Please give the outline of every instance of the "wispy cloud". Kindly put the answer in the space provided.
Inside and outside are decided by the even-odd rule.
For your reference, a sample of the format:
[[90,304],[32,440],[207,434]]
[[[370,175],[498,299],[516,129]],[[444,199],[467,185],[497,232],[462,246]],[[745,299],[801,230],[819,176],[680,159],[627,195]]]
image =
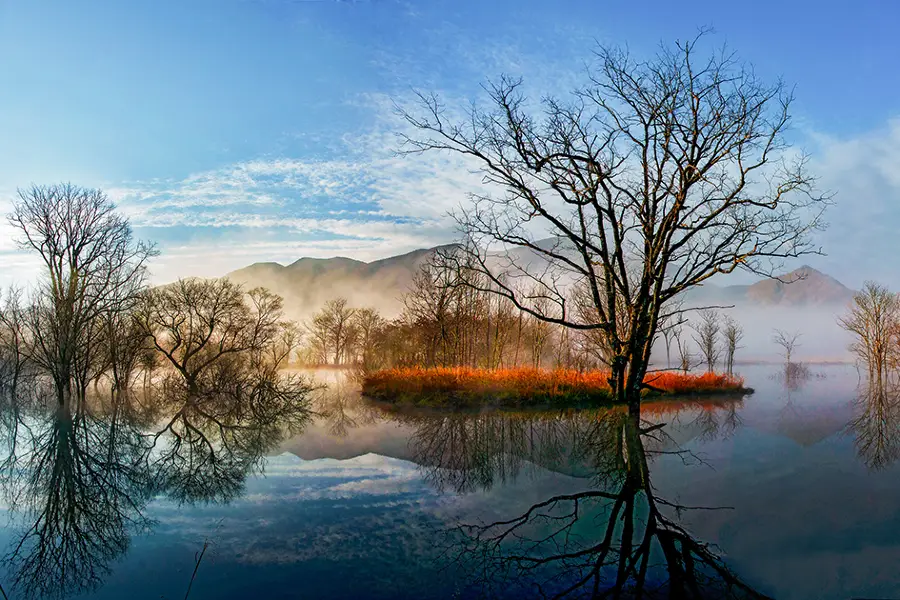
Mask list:
[[[395,152],[399,142],[395,134],[402,126],[386,96],[369,96],[367,100],[373,115],[371,129],[341,138],[343,149],[338,158],[259,158],[192,175],[181,180],[134,182],[109,189],[110,197],[117,202],[139,232],[159,240],[163,253],[154,266],[155,279],[166,280],[185,275],[219,275],[257,260],[291,261],[303,255],[348,255],[365,260],[448,242],[455,237],[453,224],[446,214],[480,186],[480,179],[458,158],[446,156],[399,156]],[[201,260],[203,256],[215,257],[202,265],[187,259]],[[228,230],[228,239],[220,239],[215,230]]]
[[896,287],[900,285],[900,279],[890,266],[897,250],[897,232],[900,227],[900,116],[890,120],[878,129],[853,137],[838,138],[820,132],[811,134],[814,154],[811,167],[820,178],[820,186],[835,193],[835,204],[826,216],[830,227],[821,237],[822,249],[829,255],[821,261],[828,271],[851,286],[859,286],[865,279],[878,279]]

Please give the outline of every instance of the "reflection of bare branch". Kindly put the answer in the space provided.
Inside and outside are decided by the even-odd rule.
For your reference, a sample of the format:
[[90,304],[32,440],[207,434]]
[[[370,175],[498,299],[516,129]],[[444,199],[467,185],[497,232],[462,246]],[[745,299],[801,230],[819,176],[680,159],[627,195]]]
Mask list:
[[[618,423],[605,450],[614,457],[600,462],[619,465],[618,477],[598,479],[598,489],[558,496],[536,503],[518,516],[485,524],[463,524],[453,531],[447,557],[466,566],[475,567],[473,574],[489,596],[496,589],[553,598],[592,597],[763,598],[732,573],[711,546],[697,540],[675,520],[684,510],[714,509],[720,507],[688,507],[657,498],[651,484],[643,436],[662,431],[656,426],[641,427],[640,414],[623,414],[606,424]],[[665,513],[673,510],[675,518]]]
[[860,390],[856,403],[857,414],[848,426],[847,430],[855,435],[855,445],[859,454],[870,468],[880,470],[888,467],[900,458],[900,389],[893,383],[876,380]]
[[305,400],[312,388],[302,379],[269,373],[251,373],[218,371],[216,384],[195,395],[186,395],[182,385],[163,383],[160,394],[171,415],[167,423],[152,436],[155,453],[151,460],[159,486],[177,501],[221,502],[230,500],[242,491],[244,481],[248,475],[261,469],[265,453],[274,447],[286,435],[300,430],[311,416]]
[[30,597],[63,596],[98,588],[110,569],[109,564],[127,550],[132,532],[151,525],[144,516],[144,506],[154,494],[163,493],[180,502],[223,501],[240,491],[247,476],[262,467],[264,455],[286,435],[298,431],[309,419],[308,395],[311,387],[304,380],[265,369],[246,370],[246,363],[221,362],[208,370],[209,376],[198,380],[197,395],[188,395],[182,381],[163,376],[149,391],[102,394],[89,400],[57,406],[52,389],[35,386],[32,395],[0,395],[0,436],[7,451],[0,467],[0,484],[10,508],[25,521],[4,559],[19,594]]
[[[497,481],[516,476],[527,465],[536,464],[556,470],[576,463],[594,475],[593,488],[579,493],[558,495],[536,503],[519,515],[489,523],[462,524],[450,531],[445,553],[449,560],[470,569],[476,582],[489,597],[495,592],[562,598],[579,597],[656,597],[657,593],[680,598],[763,598],[734,575],[710,546],[696,540],[676,520],[684,510],[710,510],[724,507],[686,506],[657,497],[650,483],[649,458],[661,454],[694,455],[676,447],[662,423],[653,423],[623,409],[570,414],[534,414],[424,415],[410,418],[418,427],[411,441],[416,459],[433,485],[462,492],[491,487]],[[721,410],[722,418],[712,417],[718,431],[737,421],[734,404]],[[709,408],[698,413],[703,419],[716,412]]]
[[381,417],[381,412],[370,404],[363,401],[358,386],[344,378],[340,378],[337,382],[331,383],[325,388],[321,389],[314,403],[314,411],[326,420],[331,434],[337,437],[346,437],[351,429],[374,423]]
[[591,473],[598,477],[617,471],[617,465],[604,462],[612,455],[605,446],[616,444],[616,422],[622,418],[622,411],[597,411],[592,418],[574,414],[538,413],[429,414],[400,416],[417,427],[410,441],[415,460],[424,472],[424,479],[440,490],[451,489],[458,493],[490,488],[497,483],[513,480],[522,475],[533,475],[536,468]]
[[12,506],[23,512],[30,523],[20,535],[4,561],[13,568],[13,584],[26,596],[67,595],[74,592],[96,588],[109,571],[108,563],[127,550],[131,529],[142,528],[148,524],[142,512],[151,492],[149,472],[141,465],[147,446],[142,435],[115,411],[110,415],[96,416],[83,409],[73,411],[67,407],[59,407],[55,414],[35,427],[36,434],[15,458],[22,484],[9,490]]

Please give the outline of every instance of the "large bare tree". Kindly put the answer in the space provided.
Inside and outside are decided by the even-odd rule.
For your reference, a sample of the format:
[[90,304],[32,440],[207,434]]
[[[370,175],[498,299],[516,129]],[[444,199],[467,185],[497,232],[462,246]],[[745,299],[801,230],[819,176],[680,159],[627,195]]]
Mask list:
[[128,220],[115,211],[115,206],[101,190],[78,187],[70,184],[35,186],[19,191],[9,222],[20,233],[19,246],[37,253],[43,262],[43,281],[30,307],[28,318],[32,344],[31,360],[52,378],[59,405],[67,404],[74,397],[83,397],[88,383],[99,367],[97,345],[93,342],[102,330],[101,317],[129,310],[145,284],[147,260],[155,254],[154,246],[135,241]]
[[[520,80],[505,77],[486,86],[491,100],[487,109],[476,104],[461,119],[451,116],[436,95],[421,94],[418,109],[398,108],[412,130],[402,135],[401,153],[445,151],[466,156],[483,175],[484,189],[455,214],[466,243],[445,254],[449,267],[464,264],[479,277],[461,283],[507,297],[521,310],[566,328],[601,331],[611,352],[610,382],[618,401],[637,404],[664,307],[684,292],[720,274],[742,269],[772,277],[785,259],[819,251],[809,235],[819,228],[829,196],[818,192],[803,155],[792,151],[787,139],[792,93],[779,80],[771,83],[758,79],[753,70],[724,51],[701,56],[701,37],[663,49],[644,62],[617,48],[600,47],[585,84],[566,97],[545,97],[538,108],[528,102]],[[592,309],[588,318],[571,306],[569,290],[572,283],[587,286]],[[551,300],[549,310],[539,310],[534,304],[539,297]],[[496,260],[496,250],[504,251],[504,260]]]

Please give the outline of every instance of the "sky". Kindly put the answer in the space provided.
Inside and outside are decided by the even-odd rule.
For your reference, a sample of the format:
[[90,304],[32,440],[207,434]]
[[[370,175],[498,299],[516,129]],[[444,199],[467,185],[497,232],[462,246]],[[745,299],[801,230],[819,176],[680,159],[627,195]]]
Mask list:
[[[890,266],[900,221],[900,79],[894,77],[900,42],[894,31],[900,4],[870,1],[832,7],[823,4],[764,0],[753,4],[707,1],[689,3],[608,1],[270,0],[57,2],[0,0],[0,213],[8,213],[18,188],[64,181],[104,189],[129,218],[140,238],[157,242],[161,253],[150,266],[156,283],[190,275],[217,276],[258,261],[291,262],[303,256],[343,256],[371,260],[452,241],[457,236],[447,214],[479,186],[480,178],[448,156],[402,157],[395,154],[401,127],[393,106],[409,102],[415,89],[439,94],[451,106],[462,106],[482,93],[481,84],[503,74],[521,76],[534,96],[571,90],[579,81],[597,43],[626,45],[636,56],[649,56],[660,44],[693,37],[700,27],[713,27],[712,44],[726,44],[766,79],[782,77],[796,92],[792,141],[811,154],[820,186],[836,194],[826,219],[831,226],[816,239],[827,255],[802,260],[855,288],[872,278],[900,288],[900,276]],[[12,230],[0,223],[0,285],[35,276],[35,259],[16,250]]]

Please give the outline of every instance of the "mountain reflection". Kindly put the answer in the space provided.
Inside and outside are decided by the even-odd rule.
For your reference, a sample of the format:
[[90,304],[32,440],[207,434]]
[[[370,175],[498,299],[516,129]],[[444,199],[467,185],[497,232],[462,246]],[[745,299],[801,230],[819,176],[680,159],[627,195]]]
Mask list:
[[[650,464],[658,454],[677,454],[688,464],[691,454],[681,449],[675,435],[705,438],[730,435],[739,424],[735,403],[716,403],[650,406],[643,416],[640,411],[612,410],[556,414],[502,413],[406,417],[418,426],[411,440],[415,460],[421,465],[427,479],[438,488],[466,492],[489,489],[495,484],[520,475],[524,470],[541,468],[585,478],[591,482],[583,492],[553,496],[532,505],[526,510],[490,523],[462,524],[449,533],[446,554],[452,563],[465,567],[483,595],[566,598],[766,598],[733,573],[710,545],[694,538],[678,520],[684,510],[712,510],[716,507],[687,507],[662,499],[652,485]],[[648,418],[655,415],[678,423],[678,434],[668,435],[669,425]]]
[[183,387],[163,382],[140,392],[115,394],[104,400],[102,392],[89,400],[58,405],[37,392],[32,399],[6,397],[0,410],[0,424],[6,455],[2,463],[2,490],[18,527],[4,561],[19,597],[63,597],[96,589],[110,572],[110,564],[126,552],[132,535],[153,525],[144,514],[149,499],[160,494],[180,503],[226,502],[241,492],[246,478],[261,466],[266,452],[272,450],[284,436],[300,431],[309,418],[308,404],[262,380],[235,387],[224,386],[188,397]]

